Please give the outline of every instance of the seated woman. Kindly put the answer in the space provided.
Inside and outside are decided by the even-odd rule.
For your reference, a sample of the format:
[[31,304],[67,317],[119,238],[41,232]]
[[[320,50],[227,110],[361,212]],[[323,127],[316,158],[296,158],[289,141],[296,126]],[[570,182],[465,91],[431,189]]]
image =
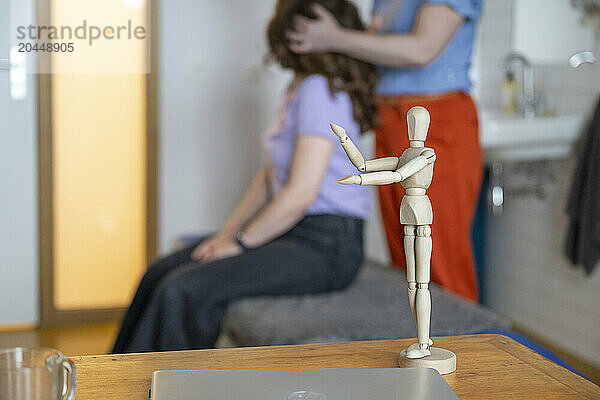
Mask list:
[[336,184],[336,178],[352,173],[353,168],[329,127],[330,121],[345,127],[354,141],[360,133],[373,127],[375,115],[374,92],[377,73],[372,65],[338,54],[318,54],[296,55],[289,50],[285,32],[290,28],[293,16],[298,13],[312,18],[311,6],[317,2],[332,12],[342,26],[354,29],[364,29],[355,6],[345,0],[279,0],[267,30],[271,58],[295,73],[284,97],[278,122],[265,138],[270,160],[258,174],[224,227],[216,234],[196,244],[159,260],[149,267],[126,314],[113,349],[115,353],[209,348],[214,347],[227,306],[231,301],[247,296],[270,295],[295,295],[321,293],[344,288],[354,279],[363,260],[362,237],[363,219],[368,217],[371,203],[369,193],[362,188]]

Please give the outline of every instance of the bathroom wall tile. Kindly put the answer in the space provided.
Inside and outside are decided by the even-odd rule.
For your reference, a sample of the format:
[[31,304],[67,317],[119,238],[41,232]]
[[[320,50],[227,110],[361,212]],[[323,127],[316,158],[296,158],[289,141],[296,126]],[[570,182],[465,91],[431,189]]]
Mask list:
[[484,12],[492,12],[497,13],[508,12],[512,12],[513,4],[513,0],[487,0],[483,2],[484,6]]
[[[600,311],[596,306],[598,296],[593,287],[587,287],[591,285],[585,283],[591,279],[580,275],[576,277],[571,274],[562,274],[567,269],[551,268],[559,265],[552,263],[545,270],[548,276],[546,279],[538,280],[540,292],[546,293],[548,296],[552,296],[557,298],[574,312],[593,315],[596,319],[600,320]],[[577,296],[564,296],[565,293],[577,293]],[[570,272],[577,272],[575,269]],[[565,262],[562,267],[566,266]]]
[[480,23],[482,24],[481,31],[485,34],[494,34],[501,35],[504,37],[508,36],[510,38],[512,23],[512,17],[509,11],[506,16],[494,15],[493,18],[486,18],[485,16],[482,18]]
[[[578,78],[581,82],[580,86],[600,88],[600,66],[597,64],[589,65],[591,64],[583,64],[574,70]],[[600,55],[597,56],[600,57]]]
[[510,37],[512,14],[512,1],[494,0],[489,0],[484,3],[484,8],[479,27],[478,48],[476,55],[480,73],[480,78],[478,84],[479,103],[481,107],[490,108],[499,108],[501,101],[500,97],[503,75],[501,64],[502,60],[510,51]]
[[579,89],[588,87],[592,84],[591,80],[586,80],[588,72],[591,68],[587,68],[585,64],[576,69],[568,67],[562,67],[562,75],[565,86],[575,92]]
[[[541,310],[541,314],[539,320],[551,321],[564,332],[568,332],[572,336],[578,337],[580,341],[591,344],[597,341],[597,333],[600,328],[600,319],[597,313],[587,312],[581,308],[575,309],[569,308],[563,298],[558,296],[546,295],[542,295],[545,306]],[[555,318],[557,314],[560,315],[560,319]],[[573,330],[574,325],[577,329]]]

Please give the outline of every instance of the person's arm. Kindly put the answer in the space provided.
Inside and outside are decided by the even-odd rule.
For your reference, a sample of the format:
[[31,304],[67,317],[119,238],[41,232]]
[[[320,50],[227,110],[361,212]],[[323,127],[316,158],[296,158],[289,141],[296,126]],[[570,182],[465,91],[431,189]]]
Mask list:
[[265,166],[255,177],[242,199],[224,226],[218,233],[202,242],[192,253],[191,257],[195,260],[203,260],[209,258],[217,248],[227,247],[231,251],[239,251],[239,246],[235,243],[234,236],[269,200],[269,193],[268,182],[269,166]]
[[290,49],[297,53],[332,52],[342,53],[355,58],[381,66],[394,67],[421,67],[429,64],[440,54],[463,22],[465,18],[449,6],[444,4],[425,4],[418,10],[412,32],[405,34],[380,34],[343,28],[329,11],[320,5],[315,5],[314,10],[317,15],[317,19],[311,19],[301,16],[296,16],[294,20],[294,30],[287,31]]
[[261,209],[267,204],[270,195],[269,191],[268,178],[270,166],[265,166],[254,179],[251,185],[234,211],[220,232],[233,236]]
[[249,224],[244,230],[244,239],[247,245],[251,247],[261,246],[291,229],[305,214],[307,209],[315,199],[319,192],[325,175],[327,171],[334,145],[332,141],[319,136],[305,135],[300,134],[297,138],[291,167],[288,182],[277,194],[273,199]]
[[[329,164],[334,145],[330,140],[316,136],[299,134],[296,143],[293,158],[287,183],[244,228],[244,236],[245,244],[251,248],[258,247],[281,235],[293,227],[304,215],[307,209],[319,193],[321,185]],[[208,261],[240,254],[242,251],[232,235],[220,236],[213,242],[193,254],[192,258],[199,261]],[[249,215],[249,213],[235,210],[240,217],[232,218],[228,228],[238,227],[242,215]],[[244,209],[241,203],[237,210]]]

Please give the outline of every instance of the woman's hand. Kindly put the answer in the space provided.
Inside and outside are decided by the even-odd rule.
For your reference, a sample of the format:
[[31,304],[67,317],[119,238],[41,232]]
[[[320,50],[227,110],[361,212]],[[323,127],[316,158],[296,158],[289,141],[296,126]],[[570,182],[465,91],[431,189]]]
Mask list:
[[201,242],[193,251],[191,255],[192,260],[200,262],[207,262],[238,255],[242,253],[242,249],[233,238],[231,234],[219,233]]
[[342,32],[342,29],[334,16],[325,8],[318,4],[314,4],[313,10],[317,18],[313,19],[298,15],[294,17],[293,24],[293,30],[286,31],[290,49],[296,53],[309,53],[333,51],[338,38]]

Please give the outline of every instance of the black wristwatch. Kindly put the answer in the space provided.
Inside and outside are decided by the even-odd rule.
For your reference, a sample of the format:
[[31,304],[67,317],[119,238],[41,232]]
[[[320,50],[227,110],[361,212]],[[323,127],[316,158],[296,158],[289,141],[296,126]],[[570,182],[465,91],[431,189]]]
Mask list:
[[235,235],[235,239],[237,243],[242,249],[245,252],[249,250],[251,250],[251,248],[246,245],[244,241],[244,237],[245,235],[243,231],[238,231]]

